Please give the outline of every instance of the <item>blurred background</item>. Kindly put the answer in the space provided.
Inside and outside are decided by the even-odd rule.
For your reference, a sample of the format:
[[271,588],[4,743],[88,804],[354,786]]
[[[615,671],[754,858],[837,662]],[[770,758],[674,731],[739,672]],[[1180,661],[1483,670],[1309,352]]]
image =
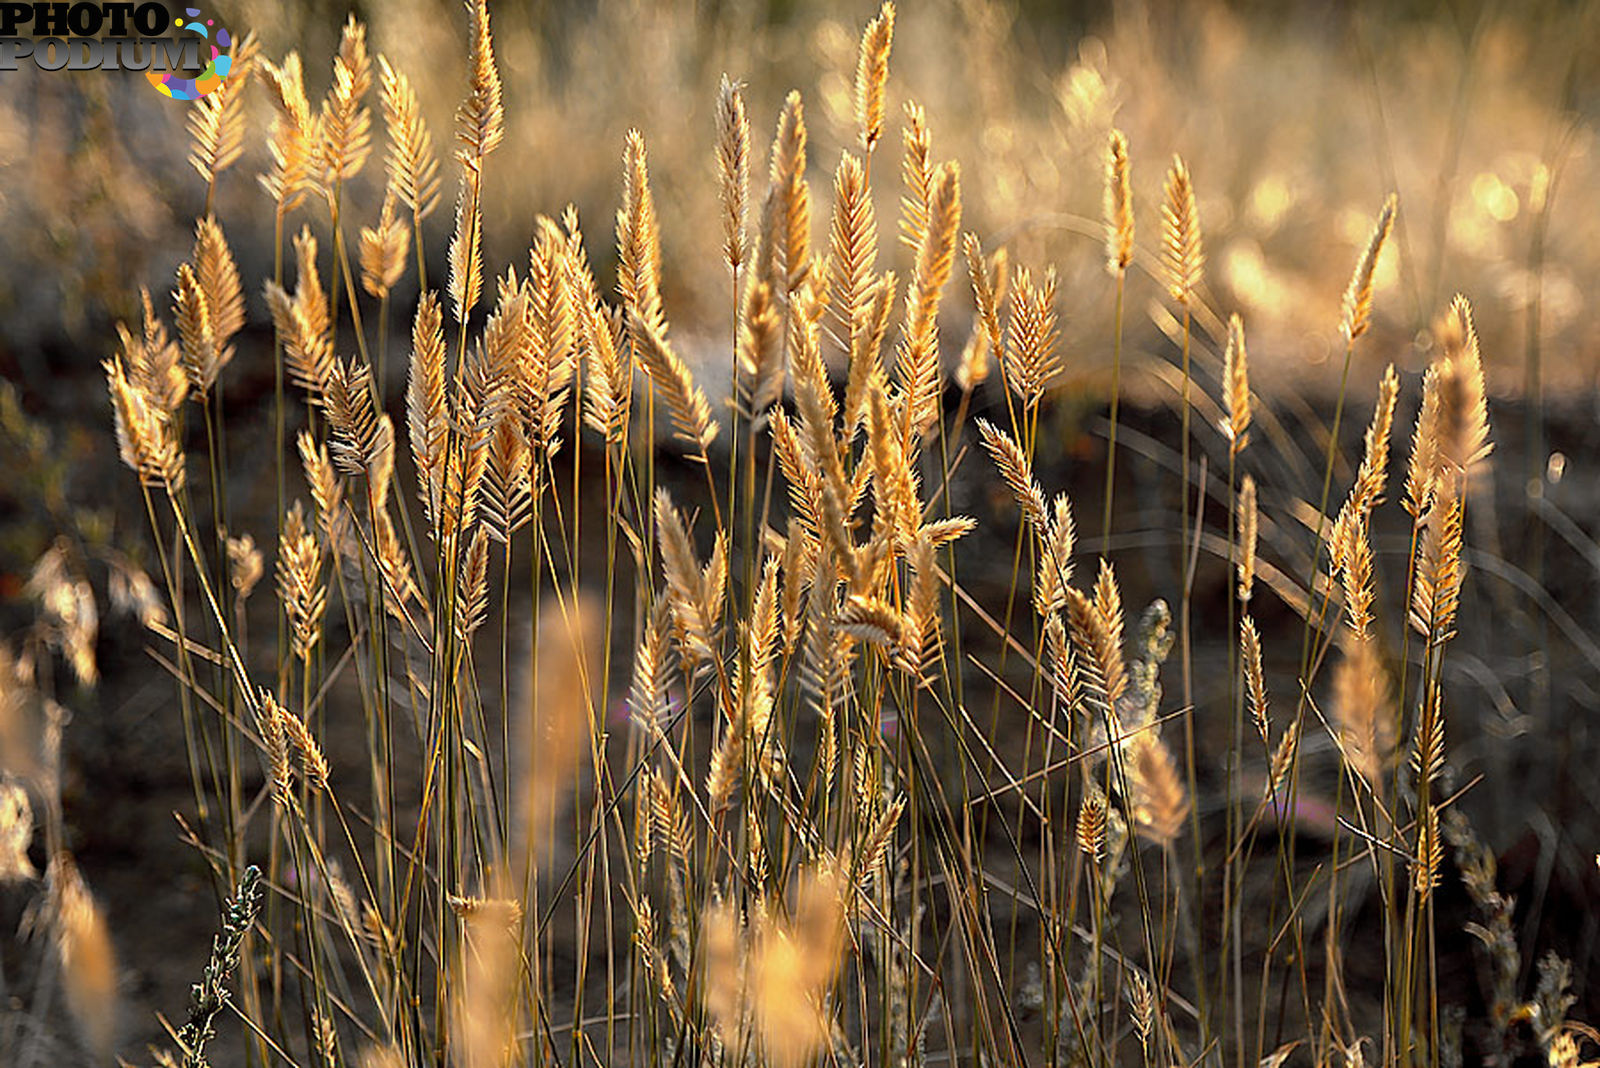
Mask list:
[[[1340,379],[1339,300],[1386,194],[1399,193],[1399,221],[1378,266],[1374,329],[1357,349],[1351,393],[1368,399],[1384,364],[1395,362],[1410,393],[1432,353],[1430,326],[1456,291],[1473,299],[1489,379],[1498,500],[1516,518],[1489,523],[1485,552],[1513,572],[1515,596],[1483,597],[1461,660],[1489,728],[1467,753],[1487,765],[1496,738],[1533,736],[1538,743],[1484,787],[1486,833],[1503,852],[1533,837],[1576,839],[1559,863],[1537,848],[1524,866],[1580,904],[1595,887],[1587,860],[1600,845],[1600,794],[1578,755],[1595,750],[1586,720],[1600,707],[1600,491],[1587,464],[1600,461],[1600,301],[1599,3],[1351,3],[919,0],[900,9],[891,64],[890,130],[874,162],[880,228],[888,246],[898,195],[900,105],[926,107],[936,157],[962,164],[966,228],[1021,263],[1060,270],[1065,398],[1081,410],[1104,404],[1113,321],[1100,218],[1106,133],[1115,125],[1130,139],[1140,256],[1129,289],[1130,400],[1146,411],[1170,404],[1171,315],[1150,275],[1162,179],[1175,153],[1193,172],[1209,264],[1197,326],[1203,350],[1219,349],[1229,311],[1246,319],[1253,386],[1273,410],[1325,413]],[[206,187],[187,162],[186,109],[127,72],[43,72],[25,66],[0,79],[0,633],[48,647],[47,611],[29,577],[55,547],[98,604],[98,687],[61,668],[37,681],[67,714],[64,801],[76,851],[122,949],[123,1047],[131,1057],[164,1038],[152,1012],[180,1015],[216,914],[209,884],[182,844],[171,813],[193,804],[171,726],[173,683],[143,656],[144,633],[110,596],[123,560],[151,562],[133,479],[117,463],[100,362],[115,348],[118,320],[137,321],[141,285],[164,312],[175,267],[188,256]],[[720,255],[712,105],[721,74],[743,81],[757,147],[756,188],[784,94],[801,89],[809,127],[816,241],[822,239],[838,153],[854,146],[851,90],[858,34],[877,4],[503,0],[492,7],[508,134],[486,169],[486,258],[491,271],[524,262],[537,217],[577,207],[598,278],[615,277],[612,231],[626,130],[644,133],[664,239],[666,308],[685,356],[727,351],[730,289]],[[238,35],[253,29],[268,59],[300,51],[313,103],[325,92],[340,27],[350,13],[368,24],[369,47],[411,76],[442,157],[465,80],[465,16],[451,0],[392,0],[370,4],[225,0],[214,12]],[[271,406],[270,322],[258,283],[273,270],[271,203],[258,185],[270,108],[261,86],[251,86],[246,154],[218,183],[215,206],[247,281],[249,327],[229,372],[228,401],[245,449]],[[377,219],[384,171],[376,156],[346,194],[348,236]],[[423,226],[430,278],[443,279],[455,174],[446,162],[443,204]],[[971,321],[971,297],[960,269],[946,301],[948,359]],[[1519,647],[1499,649],[1489,617],[1512,603]],[[308,203],[289,220],[328,240],[326,212]],[[1525,559],[1531,529],[1566,555]],[[404,364],[404,336],[390,341],[391,397]],[[271,514],[245,516],[270,558]],[[409,275],[392,299],[406,318],[417,293]],[[721,393],[718,359],[703,359],[709,393]],[[1582,909],[1586,951],[1595,946],[1593,911]]]

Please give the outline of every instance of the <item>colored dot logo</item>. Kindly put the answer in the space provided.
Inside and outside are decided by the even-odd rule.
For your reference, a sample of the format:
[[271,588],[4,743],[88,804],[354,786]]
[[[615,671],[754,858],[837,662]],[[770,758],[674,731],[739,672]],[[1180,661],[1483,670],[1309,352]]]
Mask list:
[[216,26],[214,19],[204,18],[198,8],[185,8],[185,17],[173,19],[173,28],[197,35],[210,47],[210,58],[204,70],[196,77],[188,78],[178,71],[148,71],[145,76],[155,88],[172,99],[183,101],[193,101],[219,88],[230,72],[232,56],[222,50],[232,48],[233,41],[229,32],[225,27]]

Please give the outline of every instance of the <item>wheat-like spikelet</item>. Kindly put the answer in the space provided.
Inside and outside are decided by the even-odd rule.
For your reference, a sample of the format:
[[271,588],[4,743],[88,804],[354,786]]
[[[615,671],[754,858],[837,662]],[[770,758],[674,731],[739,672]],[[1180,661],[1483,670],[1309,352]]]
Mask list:
[[456,322],[465,323],[481,297],[483,284],[482,241],[482,217],[479,205],[480,179],[477,171],[464,166],[457,201],[454,230],[447,254],[449,269],[447,288]]
[[442,329],[442,317],[436,293],[423,293],[414,318],[412,350],[409,365],[406,401],[408,439],[418,479],[420,499],[431,529],[437,532],[445,478],[446,451],[449,435],[449,416],[446,386],[446,349]]
[[1470,478],[1473,467],[1493,451],[1489,436],[1484,376],[1477,334],[1473,324],[1470,305],[1464,296],[1457,295],[1438,332],[1443,353],[1439,366],[1439,445],[1441,458]]
[[875,522],[884,536],[892,538],[902,547],[909,545],[916,535],[922,512],[919,483],[896,429],[890,407],[882,389],[878,388],[871,391],[869,445],[875,505]]
[[174,316],[178,327],[183,366],[194,391],[203,397],[209,392],[232,350],[224,350],[220,344],[206,295],[191,265],[185,262],[179,266],[174,294]]
[[315,188],[318,177],[315,173],[316,153],[320,138],[317,119],[312,113],[303,86],[302,64],[298,53],[292,51],[279,66],[263,59],[258,67],[275,109],[275,117],[269,129],[269,148],[272,159],[272,168],[260,177],[261,185],[276,205],[280,215],[292,210],[310,189]]
[[480,491],[479,506],[483,530],[498,543],[509,544],[512,535],[531,518],[533,488],[529,448],[519,421],[508,414],[497,421],[488,443],[488,459]]
[[829,307],[839,323],[842,337],[852,338],[855,331],[869,328],[867,313],[873,294],[878,237],[876,220],[868,188],[867,173],[862,162],[848,152],[842,155],[835,177],[835,202],[831,233],[831,246]]
[[1251,417],[1251,399],[1248,372],[1248,359],[1241,317],[1234,313],[1230,318],[1224,359],[1223,382],[1226,416],[1220,427],[1229,444],[1230,452],[1235,455],[1246,445]]
[[1003,351],[1007,383],[1027,407],[1034,407],[1040,402],[1050,381],[1059,372],[1057,314],[1055,307],[1057,276],[1054,267],[1047,269],[1041,282],[1036,285],[1027,267],[1018,267],[1008,326],[1007,343]]
[[864,328],[851,330],[848,372],[843,409],[846,429],[852,436],[866,419],[868,393],[875,386],[881,386],[887,382],[881,361],[882,348],[897,294],[897,281],[893,272],[884,272],[876,281],[865,310]]
[[939,418],[940,368],[937,319],[942,291],[951,274],[962,209],[959,166],[952,162],[941,164],[933,174],[927,226],[917,253],[916,266],[907,287],[905,327],[895,366],[905,398],[905,419],[910,438],[918,438]]
[[1399,382],[1394,367],[1390,363],[1380,381],[1376,406],[1366,434],[1363,459],[1350,495],[1357,508],[1369,511],[1382,501],[1386,486],[1394,410],[1398,394]]
[[1095,600],[1068,586],[1066,590],[1068,614],[1072,637],[1081,655],[1093,664],[1103,685],[1107,700],[1113,703],[1127,690],[1127,675],[1120,639],[1120,613],[1115,620],[1106,617]]
[[46,876],[49,889],[49,908],[68,1006],[96,1055],[103,1061],[111,1060],[117,1001],[117,964],[108,925],[71,856],[62,850],[52,858]]
[[411,236],[409,224],[395,216],[395,194],[392,185],[385,197],[378,226],[374,228],[362,227],[359,236],[359,255],[364,289],[376,299],[384,299],[404,274]]
[[1415,732],[1410,759],[1410,765],[1415,777],[1414,785],[1419,791],[1426,785],[1434,783],[1443,772],[1445,760],[1445,727],[1440,690],[1437,681],[1429,680],[1422,698],[1422,705]]
[[245,303],[238,269],[221,227],[212,215],[197,222],[192,259],[197,282],[206,299],[206,305],[219,353],[219,363],[224,366],[232,357],[231,340],[245,324]]
[[923,107],[909,100],[905,105],[905,124],[903,128],[902,182],[904,187],[901,203],[900,240],[915,253],[922,247],[928,230],[932,197],[934,169],[931,153],[931,142]]
[[[617,215],[616,234],[618,257],[618,289],[631,320],[635,317],[655,332],[665,334],[666,322],[660,296],[661,252],[658,221],[649,181],[646,145],[638,130],[630,130],[626,139],[624,157],[624,199]],[[636,337],[635,345],[644,345],[643,340]]]
[[180,347],[171,340],[164,324],[155,311],[148,289],[140,288],[143,317],[142,332],[136,336],[123,322],[118,324],[119,346],[129,380],[144,396],[148,404],[163,417],[169,417],[177,412],[187,398],[189,389],[188,379],[183,370]]
[[1049,530],[1049,514],[1043,492],[1035,479],[1027,456],[1011,436],[985,419],[979,419],[977,423],[983,443],[1010,489],[1026,520],[1040,536]]
[[1419,524],[1431,501],[1440,457],[1440,429],[1441,413],[1440,364],[1430,365],[1424,376],[1423,395],[1413,431],[1412,449],[1407,471],[1404,507]]
[[309,430],[302,430],[296,440],[307,484],[311,492],[316,509],[318,525],[330,550],[336,557],[341,553],[349,515],[344,508],[342,483],[339,478],[326,446],[318,443]]
[[1351,510],[1348,505],[1335,528],[1336,547],[1335,552],[1341,569],[1347,618],[1358,640],[1364,640],[1370,637],[1374,614],[1375,590],[1369,513],[1359,510]]
[[288,620],[294,656],[306,661],[320,639],[326,600],[326,588],[322,579],[323,558],[317,541],[307,528],[302,504],[296,500],[286,514],[278,551],[276,577],[278,594]]
[[349,363],[336,362],[328,383],[324,406],[334,433],[332,451],[334,460],[345,474],[365,475],[381,450],[382,444],[379,437],[379,419],[374,406],[369,367],[353,358]]
[[1132,796],[1134,818],[1140,833],[1158,845],[1168,846],[1179,836],[1189,813],[1190,802],[1177,770],[1171,751],[1153,731],[1144,731],[1133,736],[1125,745],[1127,751],[1125,770]]
[[380,55],[378,59],[381,104],[384,112],[389,144],[386,163],[390,187],[419,223],[437,208],[441,184],[433,144],[415,91],[406,75],[390,65],[386,58]]
[[586,370],[584,380],[584,424],[603,436],[607,444],[620,444],[625,441],[632,396],[632,376],[624,361],[620,321],[606,312],[597,302],[579,310],[579,320],[586,359]]
[[263,689],[257,692],[252,712],[256,731],[266,765],[267,777],[276,804],[287,809],[296,802],[292,790],[293,768],[290,744],[283,721],[287,715],[270,691]]
[[340,184],[356,176],[363,168],[371,152],[371,113],[364,100],[372,84],[371,64],[366,45],[366,28],[351,15],[342,28],[339,50],[334,58],[332,82],[321,108],[320,131],[321,137],[317,148],[318,162],[323,174],[323,186],[329,197]]
[[1440,835],[1438,807],[1429,803],[1418,815],[1415,848],[1411,863],[1412,887],[1421,902],[1426,902],[1439,882],[1439,874],[1443,861],[1443,842]]
[[971,340],[963,352],[956,375],[959,386],[968,392],[988,377],[991,354],[1004,354],[1000,330],[999,307],[1003,299],[1002,280],[1006,278],[1007,262],[1003,249],[997,251],[991,262],[986,263],[978,236],[970,232],[964,235],[963,249],[973,290],[978,322]]
[[706,451],[717,435],[719,427],[712,414],[710,404],[703,391],[694,381],[692,374],[660,332],[630,311],[629,326],[639,343],[638,357],[654,384],[665,396],[677,436],[698,450],[701,461],[706,461]]
[[862,150],[870,156],[883,132],[889,60],[892,44],[896,11],[892,0],[885,0],[878,13],[864,28],[860,42],[854,88],[855,117]]
[[336,365],[331,342],[331,326],[327,298],[322,286],[317,266],[317,243],[309,228],[305,226],[294,239],[297,267],[297,282],[292,296],[272,281],[265,283],[265,294],[280,342],[284,345],[286,365],[292,380],[306,390],[312,402],[320,402],[325,394]]
[[1462,558],[1463,536],[1463,496],[1459,476],[1453,476],[1434,491],[1432,504],[1423,518],[1422,544],[1418,554],[1412,603],[1409,617],[1411,625],[1433,645],[1450,639],[1458,607],[1460,590],[1465,574]]
[[501,80],[497,69],[491,32],[488,0],[466,0],[466,6],[471,22],[471,40],[469,56],[469,92],[457,110],[456,119],[457,140],[464,148],[464,157],[475,157],[479,161],[491,153],[502,141],[504,129]]
[[529,320],[528,346],[516,370],[519,399],[532,447],[536,450],[538,461],[547,464],[560,448],[559,435],[576,366],[578,330],[566,240],[552,220],[541,218],[526,285]]
[[300,772],[303,780],[312,791],[319,792],[326,788],[330,771],[326,758],[307,724],[297,716],[280,707],[280,721],[287,741],[299,760]]
[[1249,701],[1251,716],[1264,745],[1270,744],[1270,721],[1268,711],[1268,700],[1263,673],[1261,640],[1258,630],[1251,616],[1245,615],[1240,623],[1240,644],[1243,655],[1243,669]]
[[1373,297],[1373,277],[1378,258],[1391,231],[1397,207],[1397,194],[1391,193],[1386,199],[1368,243],[1359,259],[1343,298],[1341,329],[1347,341],[1351,343],[1367,331],[1370,325]]
[[1387,672],[1379,656],[1375,640],[1369,638],[1350,642],[1334,672],[1332,710],[1344,759],[1375,791],[1381,789],[1383,773],[1393,745],[1393,695]]
[[1164,198],[1161,210],[1161,276],[1172,298],[1180,304],[1188,304],[1201,281],[1204,259],[1200,226],[1193,187],[1188,169],[1181,157],[1175,157],[1164,184]]
[[1045,529],[1036,530],[1037,552],[1038,559],[1033,592],[1035,609],[1041,620],[1048,620],[1067,606],[1067,586],[1073,574],[1072,554],[1075,546],[1076,530],[1069,498],[1064,494],[1059,494],[1053,502],[1053,514]]
[[1272,754],[1269,764],[1267,781],[1264,787],[1264,798],[1269,799],[1276,797],[1285,785],[1290,771],[1295,761],[1299,746],[1301,724],[1298,719],[1289,723]]
[[1097,863],[1103,859],[1105,854],[1108,807],[1106,795],[1098,785],[1091,782],[1087,785],[1080,803],[1075,830],[1076,842],[1080,851]]
[[[668,586],[667,592],[677,630],[692,664],[711,660],[717,656],[719,623],[722,609],[720,577],[708,581],[708,572],[698,563],[688,531],[667,490],[663,487],[657,490],[654,505],[654,517],[658,533],[658,542]],[[708,567],[717,567],[723,542],[719,532],[718,549]]]
[[114,414],[119,454],[122,462],[137,474],[143,486],[165,487],[174,492],[181,490],[185,476],[183,455],[169,417],[151,405],[143,391],[129,382],[127,369],[120,359],[113,358],[104,362]]
[[1238,501],[1239,528],[1238,533],[1238,599],[1247,602],[1251,599],[1256,570],[1259,518],[1256,483],[1252,475],[1246,474],[1242,481]]
[[770,283],[752,277],[744,288],[742,313],[740,317],[738,355],[740,374],[739,389],[746,414],[754,418],[782,396],[784,379],[783,316]]
[[788,95],[779,118],[771,150],[769,172],[772,215],[765,223],[781,257],[785,290],[791,294],[799,290],[806,280],[810,266],[811,213],[809,184],[805,179],[808,137],[802,98],[797,90]]
[[1106,230],[1107,269],[1114,275],[1123,275],[1132,262],[1134,247],[1134,223],[1130,171],[1127,140],[1121,130],[1113,129],[1108,136],[1104,201],[1104,218]]
[[746,257],[746,219],[749,190],[751,132],[740,84],[723,75],[719,88],[716,113],[717,123],[717,156],[719,176],[719,193],[723,211],[723,255],[730,269],[736,273]]
[[250,30],[232,47],[229,77],[209,93],[192,102],[185,122],[192,140],[189,161],[203,179],[209,183],[235,163],[242,154],[245,135],[244,90],[252,73],[259,45],[255,30]]

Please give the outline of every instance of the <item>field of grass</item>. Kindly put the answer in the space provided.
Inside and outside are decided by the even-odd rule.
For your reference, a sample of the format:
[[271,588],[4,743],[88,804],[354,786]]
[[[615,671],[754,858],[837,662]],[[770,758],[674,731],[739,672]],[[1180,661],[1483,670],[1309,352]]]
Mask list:
[[1586,722],[1600,702],[1600,500],[1585,480],[1596,437],[1592,118],[1597,6],[1333,12],[1126,3],[1076,17],[981,1],[807,11],[406,3],[361,17],[243,4],[233,75],[185,112],[28,72],[0,111],[0,217],[38,216],[0,268],[0,436],[13,472],[0,558],[0,1065],[141,1064],[391,1068],[580,1065],[1581,1065],[1600,1057],[1591,965],[1600,953],[1600,748]]

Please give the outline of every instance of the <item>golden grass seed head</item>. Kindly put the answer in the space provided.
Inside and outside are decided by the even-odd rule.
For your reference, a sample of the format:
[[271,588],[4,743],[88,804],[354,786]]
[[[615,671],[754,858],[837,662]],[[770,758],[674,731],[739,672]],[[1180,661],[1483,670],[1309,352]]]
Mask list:
[[1222,431],[1230,446],[1230,452],[1236,455],[1247,444],[1251,415],[1251,399],[1248,371],[1248,359],[1241,317],[1234,313],[1230,318],[1224,358],[1223,385],[1227,413],[1222,425]]
[[1392,228],[1397,208],[1397,194],[1391,193],[1386,199],[1368,243],[1358,261],[1351,279],[1343,298],[1341,330],[1349,343],[1363,335],[1370,326],[1373,299],[1373,279],[1377,261]]
[[431,135],[423,116],[417,95],[406,75],[390,65],[381,54],[378,58],[381,103],[388,135],[388,151],[386,162],[389,185],[417,222],[428,217],[438,206],[441,182]]
[[490,21],[488,0],[465,0],[471,27],[468,94],[458,109],[456,117],[457,140],[463,147],[463,161],[473,158],[480,161],[498,147],[504,134],[504,118],[501,81],[496,64]]
[[35,879],[38,873],[26,853],[33,837],[34,819],[27,792],[20,782],[7,773],[0,776],[0,886],[15,882]]
[[241,602],[248,598],[264,572],[262,556],[251,535],[246,533],[238,536],[229,536],[226,540],[226,552],[229,563],[229,579]]
[[1134,249],[1134,220],[1132,202],[1131,180],[1127,141],[1122,131],[1113,128],[1108,137],[1104,202],[1107,261],[1108,270],[1114,275],[1121,276],[1132,263]]
[[1238,502],[1238,599],[1246,603],[1251,599],[1256,572],[1259,519],[1256,483],[1252,475],[1246,474],[1242,479]]
[[1252,721],[1256,727],[1264,745],[1270,744],[1270,723],[1267,694],[1262,663],[1262,650],[1259,632],[1252,618],[1245,614],[1240,623],[1240,646],[1243,653],[1242,659]]
[[869,157],[883,133],[889,60],[892,43],[896,10],[892,0],[885,0],[878,14],[865,26],[860,43],[854,90],[855,115],[862,149]]
[[374,228],[362,227],[359,236],[359,255],[363,287],[373,298],[384,299],[404,274],[408,257],[411,233],[409,225],[395,215],[396,194],[392,186],[385,196],[378,226]]
[[1165,182],[1162,208],[1161,255],[1161,275],[1173,300],[1187,306],[1201,281],[1205,260],[1195,195],[1189,170],[1181,157],[1175,156]]
[[746,257],[746,221],[749,193],[751,131],[742,93],[742,85],[723,75],[719,88],[716,112],[717,122],[717,153],[719,176],[719,192],[723,209],[723,255],[730,269],[737,272]]
[[68,1006],[92,1048],[103,1061],[111,1060],[117,1005],[117,963],[107,921],[70,855],[62,851],[52,859],[47,876],[50,910]]

